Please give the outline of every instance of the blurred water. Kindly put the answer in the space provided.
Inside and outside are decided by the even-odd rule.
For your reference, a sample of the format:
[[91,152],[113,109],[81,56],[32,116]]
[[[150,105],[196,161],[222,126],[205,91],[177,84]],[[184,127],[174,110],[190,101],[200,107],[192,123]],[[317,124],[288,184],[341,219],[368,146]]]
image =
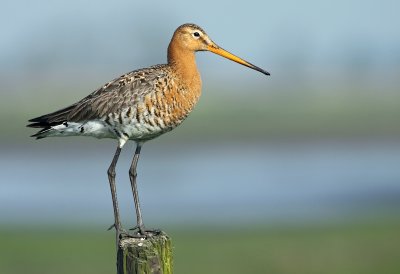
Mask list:
[[[301,221],[395,213],[400,213],[400,142],[330,142],[245,144],[241,143],[224,144],[172,145],[154,141],[144,146],[139,164],[138,183],[145,221],[159,226],[164,223],[203,223],[226,224],[250,222],[269,223],[280,221]],[[1,148],[0,163],[2,174],[0,186],[0,224],[84,223],[100,223],[106,226],[112,223],[112,206],[106,172],[115,149],[113,141],[97,141],[78,138],[51,140]],[[126,145],[117,168],[117,186],[122,214],[125,222],[133,223],[135,219],[132,199],[128,177],[128,170],[133,151],[132,145]]]

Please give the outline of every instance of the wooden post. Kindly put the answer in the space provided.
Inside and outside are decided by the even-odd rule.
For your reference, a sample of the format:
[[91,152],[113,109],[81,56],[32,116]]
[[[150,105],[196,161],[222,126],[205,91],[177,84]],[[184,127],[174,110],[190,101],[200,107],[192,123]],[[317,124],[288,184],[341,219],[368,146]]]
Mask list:
[[124,238],[119,241],[117,253],[117,274],[172,274],[172,247],[171,240],[165,232],[145,238]]

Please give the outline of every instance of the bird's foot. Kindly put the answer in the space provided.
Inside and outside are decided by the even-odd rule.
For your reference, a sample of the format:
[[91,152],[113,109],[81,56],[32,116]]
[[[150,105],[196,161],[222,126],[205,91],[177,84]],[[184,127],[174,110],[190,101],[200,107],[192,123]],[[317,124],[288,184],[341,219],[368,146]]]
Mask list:
[[146,236],[131,232],[128,231],[122,228],[122,226],[117,226],[114,224],[108,228],[108,231],[114,228],[116,229],[117,238],[118,240],[122,240],[124,238],[142,238],[146,237]]
[[127,231],[121,227],[118,227],[114,224],[107,229],[110,230],[114,228],[115,228],[117,233],[117,238],[121,240],[123,238],[147,238],[155,236],[161,234],[161,230],[159,229],[147,229],[143,226],[137,226],[132,228]]
[[121,229],[117,231],[117,236],[119,240],[121,240],[125,238],[145,238],[142,236],[140,236],[125,230],[126,229]]
[[155,236],[161,234],[161,230],[159,229],[147,229],[143,226],[137,226],[130,229],[128,230],[134,231],[133,233],[139,237],[141,238],[144,237],[146,238]]

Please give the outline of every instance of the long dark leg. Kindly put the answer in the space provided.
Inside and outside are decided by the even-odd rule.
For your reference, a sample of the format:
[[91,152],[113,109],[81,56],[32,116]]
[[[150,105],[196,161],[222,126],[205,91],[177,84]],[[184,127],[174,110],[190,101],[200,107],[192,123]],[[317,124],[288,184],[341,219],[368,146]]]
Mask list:
[[137,173],[136,169],[140,154],[141,148],[141,144],[138,143],[135,152],[130,169],[129,170],[129,174],[134,200],[136,212],[137,222],[137,227],[139,231],[140,234],[143,235],[145,234],[145,230],[142,218],[138,194],[137,183],[136,184]]
[[117,232],[117,242],[122,230],[122,227],[120,219],[119,210],[116,191],[115,178],[116,173],[115,172],[115,167],[119,157],[121,151],[121,147],[119,146],[118,146],[110,166],[108,169],[108,178],[109,180],[112,197],[114,213],[114,217],[115,221],[113,226],[114,226]]

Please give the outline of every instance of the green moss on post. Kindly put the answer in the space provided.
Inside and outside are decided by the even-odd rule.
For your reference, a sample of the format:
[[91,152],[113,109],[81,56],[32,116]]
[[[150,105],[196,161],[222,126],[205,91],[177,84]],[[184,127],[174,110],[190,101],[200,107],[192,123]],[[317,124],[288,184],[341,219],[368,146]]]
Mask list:
[[163,231],[159,234],[146,238],[125,238],[119,241],[117,256],[117,274],[172,274],[172,246],[170,238]]

